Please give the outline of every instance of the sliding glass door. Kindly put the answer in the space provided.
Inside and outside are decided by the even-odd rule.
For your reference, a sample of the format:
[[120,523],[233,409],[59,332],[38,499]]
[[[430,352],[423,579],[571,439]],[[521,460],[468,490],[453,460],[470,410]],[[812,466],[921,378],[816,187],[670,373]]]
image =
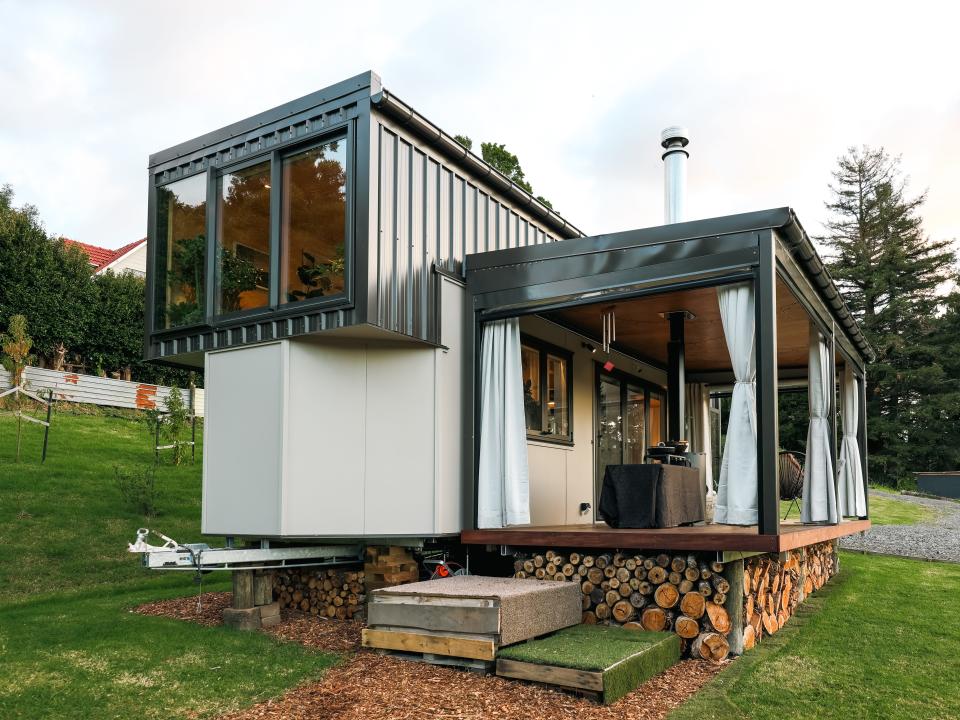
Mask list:
[[638,464],[643,462],[646,448],[663,440],[661,430],[664,425],[665,402],[662,391],[648,386],[625,374],[611,373],[598,369],[596,388],[597,405],[596,410],[597,423],[595,493],[597,502],[607,464]]

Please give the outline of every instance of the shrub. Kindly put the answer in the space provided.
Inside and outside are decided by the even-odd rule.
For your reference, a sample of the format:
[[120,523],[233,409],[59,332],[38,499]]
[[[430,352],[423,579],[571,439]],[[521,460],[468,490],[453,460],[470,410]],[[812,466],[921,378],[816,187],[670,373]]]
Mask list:
[[117,486],[124,501],[129,508],[147,517],[154,517],[157,513],[156,469],[148,465],[137,468],[114,467]]

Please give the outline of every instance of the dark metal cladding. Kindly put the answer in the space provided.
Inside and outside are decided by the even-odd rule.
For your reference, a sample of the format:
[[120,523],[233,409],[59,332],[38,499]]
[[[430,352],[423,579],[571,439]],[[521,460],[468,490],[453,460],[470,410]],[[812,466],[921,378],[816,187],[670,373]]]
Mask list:
[[[580,231],[385,90],[376,74],[368,72],[150,156],[147,331],[145,341],[147,358],[194,367],[202,365],[204,351],[368,324],[425,343],[435,343],[439,302],[435,272],[462,275],[465,256],[482,251],[530,246],[583,235]],[[210,176],[236,163],[270,159],[275,153],[340,131],[347,132],[351,145],[349,158],[347,255],[352,261],[345,295],[334,303],[280,305],[275,291],[270,306],[229,318],[209,317],[205,324],[167,330],[155,329],[154,254],[156,250],[156,187],[204,172]],[[276,236],[280,202],[274,202],[271,221]],[[207,269],[208,300],[212,300],[212,259]],[[213,212],[208,209],[208,237],[213,237]],[[274,258],[273,277],[280,267]]]

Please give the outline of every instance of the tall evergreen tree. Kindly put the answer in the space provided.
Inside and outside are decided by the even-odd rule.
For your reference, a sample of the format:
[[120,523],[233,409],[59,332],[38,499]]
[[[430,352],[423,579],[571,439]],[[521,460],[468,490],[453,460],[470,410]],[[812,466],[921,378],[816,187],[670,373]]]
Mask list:
[[926,195],[908,197],[898,158],[891,158],[882,148],[852,148],[838,161],[831,190],[833,197],[826,205],[832,216],[826,225],[827,235],[819,239],[829,252],[828,267],[878,356],[868,371],[868,442],[873,480],[890,484],[908,480],[914,471],[927,468],[942,461],[937,417],[944,415],[946,394],[955,390],[956,380],[945,373],[935,335],[942,298],[936,291],[953,276],[956,258],[948,241],[933,241],[924,235],[919,213]]

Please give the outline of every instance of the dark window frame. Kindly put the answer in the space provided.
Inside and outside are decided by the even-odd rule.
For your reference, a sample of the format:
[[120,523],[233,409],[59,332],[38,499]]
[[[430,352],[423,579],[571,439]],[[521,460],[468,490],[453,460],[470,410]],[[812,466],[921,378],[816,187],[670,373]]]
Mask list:
[[546,426],[547,411],[545,399],[547,376],[547,356],[552,355],[564,361],[566,365],[565,374],[567,392],[566,393],[568,424],[568,433],[564,435],[549,434],[539,431],[527,429],[527,440],[569,446],[574,446],[573,383],[573,372],[574,352],[525,333],[520,333],[521,345],[536,350],[539,354],[538,367],[540,386],[540,399],[541,427]]
[[[149,335],[158,343],[169,337],[179,337],[185,333],[222,330],[267,319],[278,320],[305,314],[347,309],[355,306],[356,242],[355,234],[357,154],[355,118],[306,137],[293,138],[250,156],[172,177],[157,172],[153,178],[151,197],[150,237],[154,240],[150,253],[151,264],[149,282],[155,286],[160,261],[158,235],[159,218],[157,210],[160,190],[174,183],[199,175],[207,175],[206,209],[207,251],[205,272],[206,292],[205,321],[165,329],[157,321],[156,297],[152,301],[154,306],[149,314]],[[282,162],[284,158],[341,139],[346,145],[345,229],[344,246],[344,292],[335,295],[284,303],[279,302],[280,228]],[[220,220],[218,210],[220,178],[224,175],[266,161],[271,163],[270,246],[270,300],[267,306],[216,315],[216,233]]]

